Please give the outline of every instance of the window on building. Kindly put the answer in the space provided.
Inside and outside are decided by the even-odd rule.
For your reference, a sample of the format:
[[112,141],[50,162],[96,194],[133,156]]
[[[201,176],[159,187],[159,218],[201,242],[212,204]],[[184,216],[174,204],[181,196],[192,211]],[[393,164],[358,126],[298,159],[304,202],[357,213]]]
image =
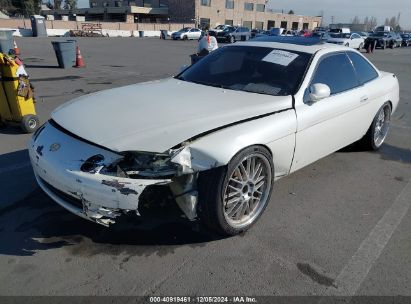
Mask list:
[[299,22],[292,22],[292,30],[298,30]]
[[309,23],[303,23],[303,28],[304,30],[308,30],[309,26]]
[[234,0],[226,0],[226,9],[234,9]]
[[211,0],[201,0],[201,5],[204,6],[211,6]]
[[256,11],[261,12],[265,12],[265,5],[263,4],[257,4],[256,7]]
[[107,2],[103,2],[103,7],[108,7],[109,5],[110,4],[106,1]]
[[256,21],[255,24],[255,28],[258,29],[262,30],[264,27],[264,22],[258,21]]
[[267,26],[267,30],[270,30],[271,28],[275,28],[275,24],[276,24],[274,20],[268,20]]
[[252,21],[243,21],[243,27],[245,27],[249,29],[252,29]]
[[91,8],[96,7],[97,7],[97,2],[90,2],[90,6]]
[[286,29],[287,29],[288,24],[287,21],[281,21],[281,26],[279,27]]
[[122,1],[115,1],[115,7],[122,7]]
[[225,25],[228,25],[233,26],[233,20],[225,20]]
[[209,29],[210,27],[210,19],[208,18],[200,18],[200,25],[201,29]]
[[253,11],[254,9],[254,3],[245,2],[244,5],[244,9],[248,11]]

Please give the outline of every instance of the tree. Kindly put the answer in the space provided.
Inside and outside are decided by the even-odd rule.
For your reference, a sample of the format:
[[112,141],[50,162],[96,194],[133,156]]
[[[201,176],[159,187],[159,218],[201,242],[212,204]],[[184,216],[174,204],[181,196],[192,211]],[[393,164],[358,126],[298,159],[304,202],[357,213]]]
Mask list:
[[64,7],[62,8],[67,9],[75,9],[77,6],[77,0],[65,0],[64,5]]
[[288,14],[293,15],[294,13],[295,12],[291,9],[288,13]]
[[358,16],[355,16],[352,20],[352,24],[360,24],[360,20]]

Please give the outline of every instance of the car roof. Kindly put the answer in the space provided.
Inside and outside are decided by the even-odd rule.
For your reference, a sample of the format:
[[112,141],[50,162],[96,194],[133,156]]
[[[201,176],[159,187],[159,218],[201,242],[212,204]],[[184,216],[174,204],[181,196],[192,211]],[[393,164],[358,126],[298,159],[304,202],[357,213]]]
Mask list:
[[320,50],[325,49],[329,49],[337,51],[340,50],[347,50],[347,48],[339,45],[327,43],[318,38],[296,37],[272,36],[268,36],[266,37],[262,36],[249,40],[245,42],[238,42],[233,45],[242,45],[257,46],[274,48],[302,52],[306,53],[313,54]]

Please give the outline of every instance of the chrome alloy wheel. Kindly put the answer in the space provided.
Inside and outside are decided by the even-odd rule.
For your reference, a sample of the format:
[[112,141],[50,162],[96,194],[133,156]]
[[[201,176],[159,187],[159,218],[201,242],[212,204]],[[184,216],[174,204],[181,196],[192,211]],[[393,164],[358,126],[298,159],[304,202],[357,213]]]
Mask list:
[[376,147],[380,147],[383,143],[387,135],[389,130],[391,114],[391,110],[389,105],[385,105],[384,107],[380,109],[375,125],[374,134],[374,142]]
[[269,161],[263,155],[257,154],[252,154],[244,158],[232,172],[225,189],[223,193],[224,213],[225,218],[228,224],[234,228],[239,229],[251,224],[260,214],[264,209],[271,190],[271,184],[272,175]]

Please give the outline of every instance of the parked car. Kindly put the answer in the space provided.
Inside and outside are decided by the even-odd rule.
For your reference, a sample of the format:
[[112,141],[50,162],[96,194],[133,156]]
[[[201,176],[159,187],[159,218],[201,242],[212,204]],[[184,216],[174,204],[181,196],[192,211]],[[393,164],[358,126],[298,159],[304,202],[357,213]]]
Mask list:
[[308,30],[302,30],[297,34],[304,37],[308,37],[312,36],[312,32]]
[[252,30],[251,31],[251,38],[253,38],[259,35],[264,34],[265,34],[266,31],[261,29],[254,29]]
[[394,48],[395,44],[392,33],[388,32],[384,31],[386,32],[376,32],[372,34],[369,35],[366,42],[367,46],[370,43],[376,43],[376,47],[383,48],[381,49],[385,49],[388,47]]
[[62,106],[53,112],[50,120],[35,133],[29,143],[29,154],[37,183],[56,202],[74,214],[100,224],[109,225],[115,222],[124,214],[140,214],[141,207],[151,202],[152,193],[165,195],[177,203],[189,220],[199,219],[208,226],[226,235],[235,235],[248,229],[259,219],[270,200],[274,184],[279,179],[357,141],[369,149],[378,150],[388,134],[390,119],[399,102],[399,85],[395,74],[380,71],[359,52],[336,45],[318,43],[318,39],[298,37],[271,37],[267,36],[227,46],[215,51],[173,78],[112,89],[83,96]]
[[331,37],[329,33],[327,32],[313,32],[311,36],[311,37],[316,38],[318,38],[324,41],[329,41],[327,40],[331,38]]
[[214,36],[216,37],[219,32],[221,32],[228,27],[230,26],[228,25],[219,25],[214,28],[209,30],[209,34],[210,36]]
[[326,41],[329,43],[337,44],[342,45],[360,50],[364,47],[364,40],[359,34],[355,33],[349,34],[351,33],[330,33],[330,38]]
[[282,28],[272,28],[269,30],[270,36],[281,36],[286,35],[286,29]]
[[369,34],[370,33],[364,32],[352,32],[355,33],[361,36],[364,40],[368,38]]
[[202,33],[203,32],[199,29],[195,28],[186,27],[177,32],[172,33],[171,37],[172,37],[173,40],[197,40],[201,37]]
[[405,34],[401,34],[402,40],[402,45],[407,47],[411,45],[411,34],[407,33],[403,33]]
[[250,39],[251,35],[251,33],[249,29],[245,27],[229,27],[217,34],[217,40],[220,42],[226,42],[233,43],[237,41],[246,40]]
[[331,33],[342,33],[347,34],[351,33],[351,32],[350,28],[333,28],[328,31]]

